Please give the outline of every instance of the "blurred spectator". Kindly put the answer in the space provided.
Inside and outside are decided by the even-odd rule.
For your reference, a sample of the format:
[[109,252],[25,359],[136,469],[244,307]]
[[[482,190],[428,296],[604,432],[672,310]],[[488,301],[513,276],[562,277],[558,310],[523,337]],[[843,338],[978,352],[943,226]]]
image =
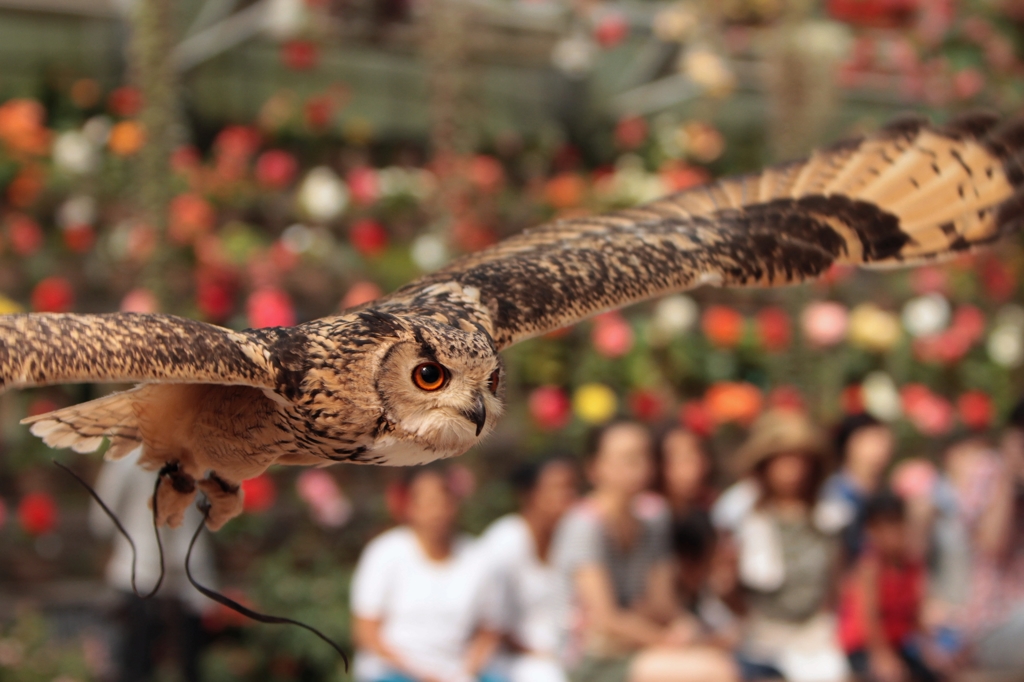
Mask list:
[[968,453],[952,453],[956,458],[946,464],[952,467],[951,476],[964,492],[961,502],[967,527],[973,542],[973,564],[965,623],[973,648],[976,665],[983,669],[1010,673],[1016,678],[1024,674],[1024,540],[1024,400],[1013,410],[998,454],[976,454],[969,460]]
[[707,644],[731,650],[738,644],[738,620],[720,596],[731,593],[735,587],[735,569],[730,556],[724,556],[718,549],[718,534],[707,515],[691,514],[684,519],[674,522],[672,530],[672,547],[676,563],[676,585],[682,608],[693,617],[699,633],[699,640]]
[[569,512],[557,530],[551,555],[563,579],[572,639],[566,653],[573,666],[572,679],[589,682],[661,682],[700,680],[723,682],[736,678],[729,657],[710,647],[691,646],[695,634],[690,622],[681,619],[674,592],[673,568],[669,550],[669,517],[660,501],[644,493],[654,473],[651,437],[645,427],[635,422],[616,421],[595,430],[589,437],[586,453],[587,473],[594,490]]
[[519,501],[519,513],[508,514],[492,523],[480,540],[481,549],[500,583],[500,591],[503,597],[502,615],[507,651],[502,658],[512,682],[563,682],[567,679],[557,658],[561,626],[558,605],[558,576],[549,559],[549,551],[555,527],[577,498],[578,478],[574,464],[562,459],[552,459],[539,463],[522,465],[511,478]]
[[748,439],[736,455],[744,468],[756,476],[761,495],[754,510],[742,520],[736,534],[739,580],[746,592],[747,620],[740,655],[745,677],[752,679],[783,677],[791,682],[822,682],[845,679],[848,671],[846,658],[838,644],[834,620],[830,607],[836,582],[836,542],[815,524],[815,506],[827,468],[828,450],[822,434],[801,412],[777,410],[765,413],[755,424]]
[[656,466],[654,489],[665,497],[675,519],[684,519],[694,512],[705,516],[714,501],[715,493],[712,486],[713,464],[699,436],[675,423],[659,434],[655,444]]
[[351,597],[357,653],[354,675],[361,682],[446,682],[491,681],[499,678],[484,672],[498,641],[498,598],[487,576],[487,564],[470,539],[455,532],[459,503],[439,469],[428,467],[411,470],[406,486],[404,524],[382,534],[368,544],[357,565],[352,584]]
[[880,682],[933,682],[939,678],[926,663],[921,619],[926,589],[926,574],[921,555],[916,552],[905,501],[891,492],[881,492],[869,499],[864,508],[863,521],[867,542],[843,592],[840,608],[840,634],[853,670],[863,679]]
[[841,511],[842,539],[844,558],[847,563],[853,563],[859,555],[864,542],[863,513],[867,500],[882,487],[886,471],[892,459],[894,450],[894,438],[890,428],[867,413],[847,416],[837,427],[835,439],[835,450],[840,460],[840,469],[826,481],[823,493],[824,498]]
[[[95,501],[89,509],[89,525],[95,535],[112,538],[113,551],[106,570],[106,582],[123,595],[120,612],[123,628],[120,639],[118,679],[127,682],[140,682],[155,678],[158,658],[177,666],[186,682],[200,680],[199,661],[206,634],[202,625],[202,614],[215,605],[187,582],[184,567],[191,536],[203,519],[197,509],[191,505],[186,511],[183,525],[178,528],[164,528],[160,530],[164,552],[165,576],[157,596],[144,600],[134,594],[132,586],[132,547]],[[137,550],[136,583],[141,595],[149,594],[160,577],[160,556],[149,506],[155,483],[155,474],[137,466],[142,448],[137,448],[122,459],[105,462],[95,484],[96,492],[118,518],[134,542]],[[193,575],[200,584],[216,589],[216,578],[209,541],[206,536],[199,536],[192,554],[190,566]]]

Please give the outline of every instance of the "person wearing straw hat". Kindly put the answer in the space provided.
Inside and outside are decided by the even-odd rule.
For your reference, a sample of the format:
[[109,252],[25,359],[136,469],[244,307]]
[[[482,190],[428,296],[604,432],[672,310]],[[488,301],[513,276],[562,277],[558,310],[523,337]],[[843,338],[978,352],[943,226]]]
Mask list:
[[739,579],[745,599],[747,619],[738,656],[746,679],[781,677],[791,682],[838,682],[848,677],[847,661],[838,643],[831,608],[837,574],[838,544],[817,501],[831,459],[826,436],[803,413],[793,410],[769,410],[755,423],[748,438],[737,454],[737,462],[745,474],[757,482],[759,496],[751,512],[740,522],[736,536]]

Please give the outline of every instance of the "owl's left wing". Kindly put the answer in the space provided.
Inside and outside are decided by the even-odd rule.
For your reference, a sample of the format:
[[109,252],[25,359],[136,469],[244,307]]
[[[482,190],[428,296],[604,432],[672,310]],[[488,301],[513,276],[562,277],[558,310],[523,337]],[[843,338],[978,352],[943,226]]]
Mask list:
[[476,298],[489,317],[488,329],[499,348],[572,324],[591,315],[668,293],[707,284],[725,286],[777,286],[816,278],[837,263],[867,266],[900,266],[949,257],[995,241],[1018,226],[1024,210],[1023,175],[1020,153],[1024,147],[1024,121],[998,126],[996,117],[975,113],[938,128],[920,119],[900,119],[868,137],[840,143],[815,153],[806,160],[770,167],[758,174],[728,178],[635,208],[601,216],[557,221],[527,231],[461,259],[389,296],[391,305],[421,299],[425,291],[455,288]]

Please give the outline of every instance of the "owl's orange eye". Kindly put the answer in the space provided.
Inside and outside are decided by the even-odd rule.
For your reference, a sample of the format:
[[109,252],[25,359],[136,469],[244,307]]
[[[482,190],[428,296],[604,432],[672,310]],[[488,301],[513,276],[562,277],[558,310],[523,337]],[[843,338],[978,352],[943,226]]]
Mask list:
[[441,365],[435,362],[426,362],[417,365],[413,371],[412,378],[415,385],[419,388],[426,391],[435,391],[443,387],[446,383],[448,379],[448,371]]
[[489,387],[491,393],[496,395],[499,387],[500,381],[500,370],[495,370],[492,374],[490,378]]

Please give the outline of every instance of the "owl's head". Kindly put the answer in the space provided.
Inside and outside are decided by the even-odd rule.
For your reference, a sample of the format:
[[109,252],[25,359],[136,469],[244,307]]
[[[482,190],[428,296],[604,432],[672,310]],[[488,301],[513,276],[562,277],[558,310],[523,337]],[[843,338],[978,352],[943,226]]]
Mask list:
[[424,317],[407,321],[406,328],[381,355],[375,373],[375,386],[388,427],[380,435],[372,448],[374,457],[384,457],[389,465],[415,464],[462,454],[491,431],[503,410],[504,372],[500,358],[489,336],[481,332],[465,331]]

